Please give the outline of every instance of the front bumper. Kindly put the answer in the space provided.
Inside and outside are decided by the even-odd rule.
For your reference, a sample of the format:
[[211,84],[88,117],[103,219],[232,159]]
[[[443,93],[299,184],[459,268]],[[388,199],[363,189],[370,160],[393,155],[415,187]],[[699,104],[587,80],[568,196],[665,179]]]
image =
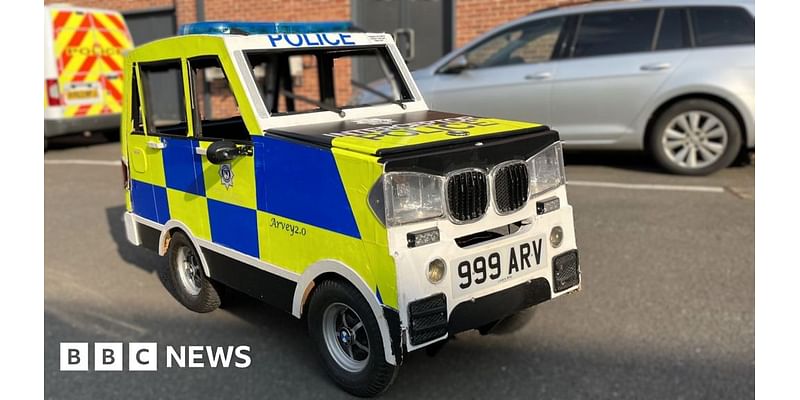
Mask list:
[[102,114],[104,115],[51,119],[44,119],[44,134],[46,138],[88,131],[112,129],[119,128],[121,121],[120,114]]
[[[390,246],[397,268],[399,314],[406,350],[413,351],[445,338],[450,334],[480,327],[534,305],[579,289],[580,277],[573,223],[572,209],[566,201],[566,190],[563,186],[536,199],[531,199],[522,210],[509,215],[499,216],[490,209],[482,220],[468,225],[454,225],[445,220],[414,224],[390,229]],[[458,261],[509,249],[523,243],[538,240],[543,243],[542,263],[519,274],[499,279],[490,284],[464,290],[459,289]],[[527,222],[518,231],[474,245],[459,246],[455,239],[470,234],[507,225],[522,220]],[[429,229],[436,225],[440,232],[440,242],[415,248],[407,247],[406,233]],[[428,281],[425,274],[428,263],[437,258],[444,260],[447,265],[446,277],[436,285]],[[561,206],[559,210],[541,215],[536,214],[536,200],[558,196]],[[554,226],[561,226],[565,235],[560,246],[553,248],[548,239],[550,231]],[[572,265],[565,269],[564,262],[555,261],[569,259]]]
[[[409,343],[413,346],[422,345],[450,335],[484,326],[512,315],[520,311],[551,299],[553,293],[575,289],[580,282],[580,274],[577,251],[570,251],[554,257],[553,281],[557,287],[551,289],[550,282],[542,276],[485,296],[457,304],[447,316],[447,298],[442,292],[413,302],[409,305],[409,327],[408,331]],[[561,267],[554,267],[559,263]]]

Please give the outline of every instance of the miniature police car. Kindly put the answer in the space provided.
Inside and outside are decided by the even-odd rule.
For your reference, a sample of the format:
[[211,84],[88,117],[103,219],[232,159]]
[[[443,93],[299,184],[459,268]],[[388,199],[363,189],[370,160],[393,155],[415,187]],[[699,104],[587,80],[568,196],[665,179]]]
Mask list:
[[[166,256],[175,297],[190,310],[208,313],[224,303],[231,287],[307,320],[310,335],[331,378],[349,393],[367,397],[383,392],[393,380],[406,353],[440,343],[458,332],[486,327],[534,305],[580,289],[580,274],[571,207],[567,201],[561,143],[557,133],[540,124],[429,111],[390,35],[352,32],[348,23],[205,23],[182,26],[180,36],[157,40],[131,50],[125,58],[122,152],[126,200],[125,225],[128,241]],[[353,78],[358,67],[389,83],[384,91]],[[371,98],[355,94],[366,91],[373,100],[351,104],[348,99]]]

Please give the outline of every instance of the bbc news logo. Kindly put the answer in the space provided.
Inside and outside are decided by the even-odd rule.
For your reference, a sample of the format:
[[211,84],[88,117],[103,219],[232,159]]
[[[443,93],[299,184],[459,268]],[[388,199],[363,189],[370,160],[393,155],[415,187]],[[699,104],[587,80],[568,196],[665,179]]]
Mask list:
[[[89,371],[91,359],[91,370],[96,371],[123,371],[126,363],[128,371],[157,371],[159,367],[158,351],[159,347],[157,343],[127,343],[127,364],[126,362],[123,343],[115,342],[98,342],[93,345],[93,356],[89,355],[90,344],[85,342],[66,342],[60,344],[60,371]],[[197,345],[181,346],[168,346],[164,347],[166,368],[248,368],[251,364],[250,347],[242,345],[238,346],[201,346]]]

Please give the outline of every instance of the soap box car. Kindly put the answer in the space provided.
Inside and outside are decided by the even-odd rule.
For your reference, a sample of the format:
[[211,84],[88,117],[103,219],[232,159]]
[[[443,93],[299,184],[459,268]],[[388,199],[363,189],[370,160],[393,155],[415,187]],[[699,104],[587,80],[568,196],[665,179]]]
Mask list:
[[[405,353],[444,341],[455,333],[488,326],[529,307],[579,289],[580,275],[571,208],[567,202],[561,145],[557,133],[540,124],[429,111],[389,34],[351,33],[345,23],[200,23],[181,27],[182,35],[141,45],[126,55],[122,145],[127,211],[124,216],[128,240],[166,256],[175,297],[188,308],[201,313],[217,309],[233,288],[307,320],[310,334],[332,379],[350,393],[365,396],[380,394],[393,381]],[[392,84],[384,93],[352,78],[353,65],[371,70]],[[375,102],[347,104],[357,91],[372,92]]]

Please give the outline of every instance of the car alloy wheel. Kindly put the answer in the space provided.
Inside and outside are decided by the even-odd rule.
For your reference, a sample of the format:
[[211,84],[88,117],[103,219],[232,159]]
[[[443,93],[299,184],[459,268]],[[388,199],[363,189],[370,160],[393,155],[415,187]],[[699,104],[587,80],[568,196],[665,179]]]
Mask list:
[[714,115],[705,111],[693,110],[681,113],[670,120],[663,132],[661,138],[663,151],[669,160],[676,165],[686,168],[695,169],[704,168],[718,161],[723,155],[727,147],[729,135],[724,123]]
[[366,367],[369,360],[370,352],[369,341],[365,327],[359,315],[350,307],[342,303],[333,303],[326,308],[323,314],[323,335],[329,352],[334,361],[344,370],[355,373],[362,371]]
[[188,293],[194,296],[198,295],[202,288],[202,273],[199,260],[193,250],[186,246],[182,246],[179,250],[177,255],[178,269],[178,273],[181,283]]

